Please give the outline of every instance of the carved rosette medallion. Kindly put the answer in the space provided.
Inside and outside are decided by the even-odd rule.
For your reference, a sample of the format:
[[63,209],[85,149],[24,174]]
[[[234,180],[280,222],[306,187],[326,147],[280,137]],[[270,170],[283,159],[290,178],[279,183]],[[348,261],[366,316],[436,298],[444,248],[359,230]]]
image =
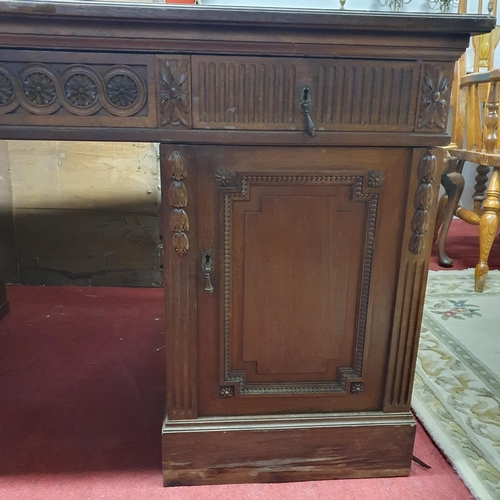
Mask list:
[[363,382],[352,382],[350,385],[350,392],[353,394],[359,394],[363,392],[364,388]]
[[18,74],[19,90],[17,93],[15,84],[15,89],[16,97],[20,100],[20,104],[31,113],[39,115],[47,114],[51,114],[57,111],[62,105],[59,97],[62,92],[61,83],[57,73],[50,67],[44,64],[29,64]]
[[134,80],[127,75],[115,75],[108,80],[106,87],[106,93],[109,100],[115,105],[122,108],[131,106],[135,103],[138,97],[138,87]]
[[446,127],[451,91],[451,87],[453,76],[453,66],[435,65],[425,64],[424,71],[419,116],[417,128],[440,129],[444,131]]
[[141,77],[133,70],[129,67],[125,66],[117,66],[103,74],[103,86],[105,89],[104,94],[103,105],[109,112],[118,116],[129,116],[138,112],[144,105],[147,99],[147,92],[146,87]]
[[173,208],[171,212],[169,221],[170,229],[173,233],[172,240],[172,247],[181,256],[185,254],[189,249],[189,239],[187,234],[189,231],[189,219],[185,209],[188,204],[188,194],[187,189],[183,181],[187,178],[187,165],[184,156],[178,151],[173,151],[167,161],[167,171],[171,179],[168,189],[168,199],[169,205]]
[[20,106],[30,113],[38,115],[52,115],[62,107],[69,113],[80,116],[93,115],[103,108],[110,114],[116,116],[133,116],[143,108],[147,99],[147,87],[141,76],[129,66],[113,66],[102,75],[91,67],[81,64],[69,66],[61,73],[49,64],[27,64],[19,71],[14,71],[9,65],[0,63],[0,114],[12,113]]
[[189,60],[187,59],[159,59],[158,63],[160,83],[159,87],[160,99],[160,126],[172,126],[176,127],[181,126],[190,127],[191,123],[190,102]]
[[[349,380],[361,378],[362,372],[368,310],[368,301],[370,284],[378,201],[378,193],[363,193],[363,176],[327,175],[241,175],[241,190],[224,192],[224,318],[223,322],[224,334],[223,362],[224,368],[224,383],[238,384],[238,395],[295,394],[344,393],[350,391]],[[234,370],[231,365],[231,313],[232,279],[231,273],[232,265],[232,206],[234,202],[250,200],[250,187],[255,184],[264,185],[286,185],[303,184],[326,185],[341,185],[352,186],[352,201],[367,203],[367,217],[364,258],[358,314],[358,330],[352,366],[339,367],[336,380],[316,382],[264,383],[247,382],[245,371]]]
[[232,386],[223,386],[221,387],[220,388],[219,395],[224,398],[234,397],[234,387]]
[[0,73],[0,105],[5,105],[9,103],[12,99],[14,94],[14,90],[12,82],[7,74]]
[[27,75],[23,82],[23,90],[25,95],[30,102],[38,106],[47,106],[55,100],[56,94],[55,84],[50,76],[41,72],[34,72]]
[[367,175],[367,186],[370,188],[379,188],[383,187],[384,181],[384,176],[382,171],[374,170],[373,171],[369,171]]
[[97,84],[90,76],[80,73],[76,73],[68,78],[65,83],[65,90],[67,99],[74,105],[80,107],[87,107],[93,104],[97,99]]
[[234,176],[232,172],[231,172],[227,170],[223,169],[218,171],[217,171],[215,175],[215,179],[217,183],[220,187],[226,187],[230,185],[233,181]]
[[411,225],[412,234],[409,245],[409,250],[416,255],[422,253],[425,247],[425,233],[427,232],[429,224],[429,211],[433,195],[433,188],[432,183],[434,179],[434,174],[436,170],[436,159],[431,149],[423,157],[420,162],[417,170],[419,183],[414,196],[414,206],[415,210]]

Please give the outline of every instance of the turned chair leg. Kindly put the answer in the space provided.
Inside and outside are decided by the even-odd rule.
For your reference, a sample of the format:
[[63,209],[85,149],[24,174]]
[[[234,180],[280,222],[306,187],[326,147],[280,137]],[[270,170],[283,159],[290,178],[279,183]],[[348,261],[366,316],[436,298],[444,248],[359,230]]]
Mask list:
[[485,193],[487,188],[488,175],[491,167],[484,165],[478,165],[476,169],[477,174],[475,178],[476,183],[474,186],[474,193],[471,198],[474,200],[474,209],[477,210],[481,209],[481,206],[486,197]]
[[[443,210],[442,214],[438,213],[437,224],[440,220],[442,216],[442,224],[438,239],[438,261],[440,266],[445,267],[452,267],[454,260],[447,256],[445,249],[446,240],[451,223],[456,211],[463,192],[465,183],[463,175],[458,172],[453,172],[448,174],[444,174],[441,178],[441,183],[445,190],[446,194],[442,197],[438,211]],[[444,210],[441,208],[444,203],[442,200],[447,195],[447,202]]]
[[475,269],[475,292],[482,292],[485,284],[489,268],[487,262],[496,233],[498,226],[498,213],[500,209],[500,167],[495,167],[492,174],[486,193],[486,199],[483,204],[484,212],[480,219],[479,250],[479,261]]

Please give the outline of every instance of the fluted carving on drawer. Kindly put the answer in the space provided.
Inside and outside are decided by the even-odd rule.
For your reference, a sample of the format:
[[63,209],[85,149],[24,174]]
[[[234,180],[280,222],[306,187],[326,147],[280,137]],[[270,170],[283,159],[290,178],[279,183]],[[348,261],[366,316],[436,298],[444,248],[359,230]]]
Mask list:
[[419,87],[420,65],[413,62],[354,60],[273,58],[265,57],[244,58],[231,56],[193,56],[193,126],[198,128],[264,130],[306,130],[300,106],[304,89],[308,89],[308,114],[317,131],[340,130],[373,130],[410,131],[414,129]]
[[271,62],[253,63],[239,62],[199,62],[198,68],[200,95],[199,100],[199,118],[202,123],[268,123],[281,124],[294,122],[295,108],[295,81],[296,69],[294,65],[275,64]]
[[104,109],[106,114],[118,117],[134,116],[143,109],[147,99],[147,88],[144,79],[133,69],[127,65],[101,66],[90,66],[81,64],[71,65],[62,70],[59,65],[32,63],[16,63],[6,64],[0,63],[0,114],[14,113],[19,106],[32,115],[51,115],[63,108],[72,115],[83,116],[94,115]]
[[390,126],[395,127],[412,125],[414,118],[412,107],[413,102],[416,97],[416,81],[414,67],[409,64],[393,64],[389,66],[367,62],[360,63],[349,61],[345,63],[339,62],[320,66],[319,71],[318,113],[316,121],[318,125],[322,124],[358,126]]

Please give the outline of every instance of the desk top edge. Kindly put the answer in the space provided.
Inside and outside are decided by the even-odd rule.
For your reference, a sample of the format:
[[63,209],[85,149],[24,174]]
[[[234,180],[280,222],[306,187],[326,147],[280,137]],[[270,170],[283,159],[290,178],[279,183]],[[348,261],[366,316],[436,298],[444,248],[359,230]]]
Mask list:
[[156,4],[128,4],[76,2],[0,1],[0,27],[3,18],[14,16],[19,19],[38,18],[78,19],[81,23],[89,19],[102,18],[109,22],[164,23],[178,23],[212,25],[234,25],[271,26],[282,28],[361,30],[379,31],[388,29],[406,32],[419,32],[460,33],[475,34],[489,32],[495,26],[496,18],[488,15],[431,14],[427,13],[395,13],[325,10],[254,8],[203,6],[184,6]]

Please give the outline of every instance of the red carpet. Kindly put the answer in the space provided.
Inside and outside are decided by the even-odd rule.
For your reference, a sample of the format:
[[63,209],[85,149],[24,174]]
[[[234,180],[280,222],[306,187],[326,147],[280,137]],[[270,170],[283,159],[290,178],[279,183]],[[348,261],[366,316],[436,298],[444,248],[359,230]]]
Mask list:
[[[451,269],[458,270],[471,268],[475,268],[478,261],[479,251],[479,227],[467,223],[459,219],[452,220],[452,222],[446,243],[446,249],[448,256],[454,260],[454,265]],[[494,241],[488,263],[490,269],[500,269],[500,237],[497,236]],[[435,244],[429,267],[432,270],[446,270],[438,265],[437,254],[437,246]]]
[[161,479],[160,433],[164,400],[164,356],[162,332],[163,316],[163,291],[159,289],[28,287],[8,287],[11,311],[0,324],[0,422],[1,438],[0,471],[0,496],[2,500],[27,499],[31,500],[114,499],[224,500],[229,499],[281,500],[352,499],[459,500],[471,498],[468,491],[419,426],[414,454],[433,467],[427,471],[415,463],[409,478],[328,481],[299,483],[163,488]]

